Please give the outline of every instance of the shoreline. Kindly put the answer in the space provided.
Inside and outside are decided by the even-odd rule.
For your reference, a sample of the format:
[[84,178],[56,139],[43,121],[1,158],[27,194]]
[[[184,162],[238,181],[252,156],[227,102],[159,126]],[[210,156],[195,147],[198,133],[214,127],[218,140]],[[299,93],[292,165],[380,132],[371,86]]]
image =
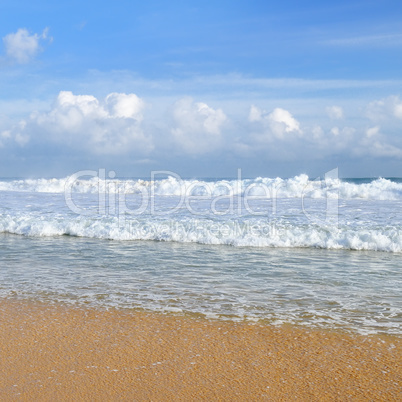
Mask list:
[[0,344],[1,348],[0,371],[0,392],[3,400],[108,400],[187,400],[202,399],[239,400],[262,399],[331,400],[351,398],[355,400],[400,400],[402,396],[402,338],[388,335],[357,335],[306,328],[211,320],[153,313],[71,307],[37,302],[0,299]]

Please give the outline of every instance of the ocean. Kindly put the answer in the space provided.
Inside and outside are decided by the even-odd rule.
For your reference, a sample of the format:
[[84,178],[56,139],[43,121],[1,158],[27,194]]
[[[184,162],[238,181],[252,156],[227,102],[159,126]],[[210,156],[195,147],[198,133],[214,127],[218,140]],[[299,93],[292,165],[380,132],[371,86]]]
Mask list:
[[402,335],[402,178],[339,179],[335,170],[316,180],[303,175],[287,178],[241,178],[240,171],[237,179],[183,179],[173,172],[157,172],[143,179],[116,178],[114,172],[101,169],[97,171],[82,171],[63,179],[0,179],[0,297],[101,308],[132,309],[236,321],[262,322],[274,325],[289,324],[355,333]]

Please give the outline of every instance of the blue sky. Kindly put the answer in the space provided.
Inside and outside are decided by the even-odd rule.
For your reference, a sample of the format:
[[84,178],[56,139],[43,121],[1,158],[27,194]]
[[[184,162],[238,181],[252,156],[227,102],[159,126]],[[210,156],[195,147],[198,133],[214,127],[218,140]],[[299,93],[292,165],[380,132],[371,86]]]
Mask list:
[[303,172],[314,178],[338,166],[341,176],[402,176],[402,23],[402,4],[397,1],[340,1],[331,3],[319,1],[208,1],[200,2],[184,1],[116,2],[34,1],[2,1],[0,8],[0,176],[65,176],[78,170],[104,168],[116,171],[119,176],[148,176],[151,170],[172,170],[183,176],[236,176],[239,167],[246,176],[292,176]]

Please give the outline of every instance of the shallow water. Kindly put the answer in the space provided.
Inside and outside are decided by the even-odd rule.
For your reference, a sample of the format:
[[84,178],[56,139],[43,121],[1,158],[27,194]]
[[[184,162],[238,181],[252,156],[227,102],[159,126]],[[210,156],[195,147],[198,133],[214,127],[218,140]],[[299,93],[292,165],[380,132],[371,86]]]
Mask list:
[[148,241],[116,241],[65,236],[49,237],[30,237],[0,233],[0,296],[5,297],[30,298],[46,301],[100,307],[113,307],[153,311],[198,314],[208,317],[235,320],[263,320],[273,324],[290,323],[312,327],[343,330],[367,334],[372,333],[401,334],[402,314],[402,257],[399,253],[301,248],[259,248]]

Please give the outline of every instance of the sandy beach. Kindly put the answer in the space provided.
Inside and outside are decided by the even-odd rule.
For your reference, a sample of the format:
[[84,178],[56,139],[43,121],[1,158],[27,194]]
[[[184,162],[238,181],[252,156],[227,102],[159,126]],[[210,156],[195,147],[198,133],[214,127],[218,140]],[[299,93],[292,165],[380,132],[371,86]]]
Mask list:
[[401,339],[393,337],[352,336],[344,334],[288,327],[214,321],[185,317],[169,316],[142,312],[102,311],[6,300],[0,302],[0,342],[1,348],[0,371],[0,393],[2,401],[11,400],[138,400],[232,400],[379,400],[396,401],[402,398]]

